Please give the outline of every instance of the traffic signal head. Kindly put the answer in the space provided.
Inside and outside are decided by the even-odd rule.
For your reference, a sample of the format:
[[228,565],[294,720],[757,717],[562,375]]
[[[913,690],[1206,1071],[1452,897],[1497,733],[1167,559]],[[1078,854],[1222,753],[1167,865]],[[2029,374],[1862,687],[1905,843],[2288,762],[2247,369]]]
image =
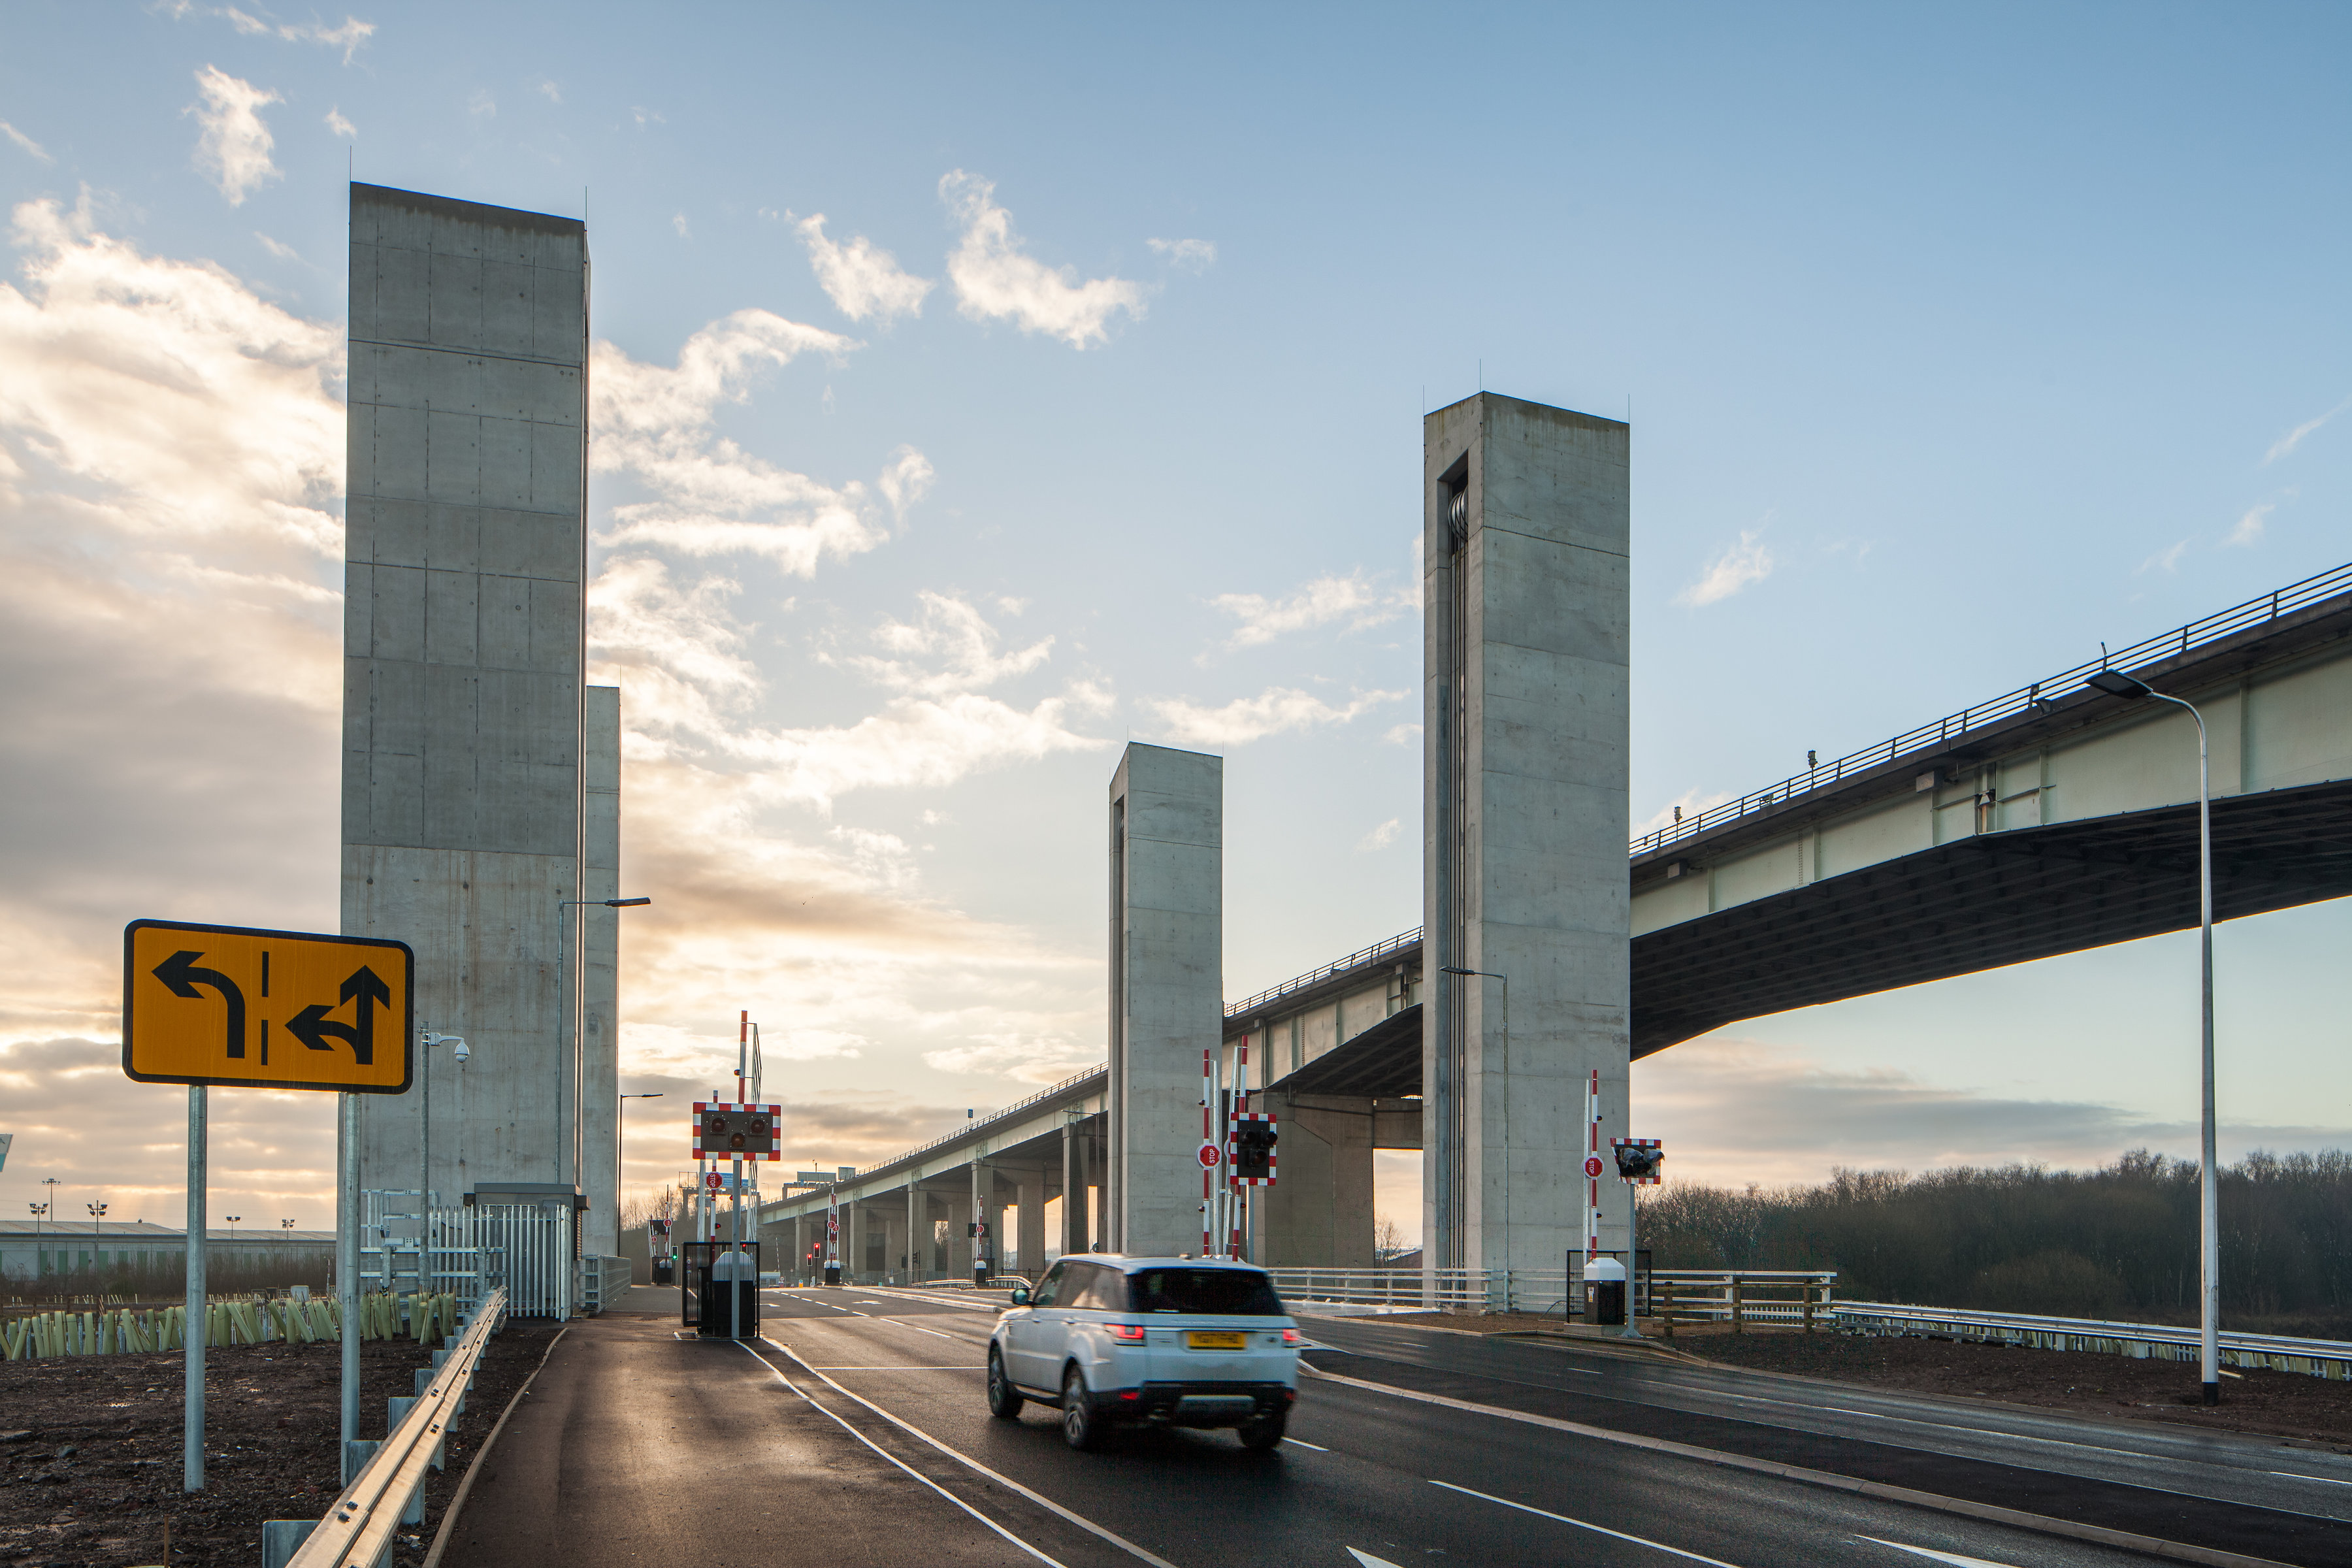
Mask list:
[[1663,1148],[1654,1145],[1617,1144],[1613,1150],[1620,1177],[1630,1181],[1656,1179],[1663,1162]]

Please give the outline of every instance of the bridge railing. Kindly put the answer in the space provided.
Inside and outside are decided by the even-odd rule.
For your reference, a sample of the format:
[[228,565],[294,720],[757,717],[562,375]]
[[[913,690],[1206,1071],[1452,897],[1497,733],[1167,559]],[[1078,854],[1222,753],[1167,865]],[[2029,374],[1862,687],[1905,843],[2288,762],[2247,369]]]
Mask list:
[[1315,969],[1225,1007],[1225,1016],[1230,1019],[1247,1014],[1274,1001],[1419,943],[1423,940],[1423,929],[1416,927]]
[[[2200,1333],[2196,1328],[1864,1302],[1836,1304],[1830,1313],[1840,1331],[1871,1334],[1933,1336],[2050,1349],[2120,1354],[2137,1358],[2192,1362],[2200,1355]],[[2352,1380],[2352,1342],[2224,1331],[2219,1335],[2221,1363],[2228,1366],[2276,1370],[2342,1381]]]
[[2317,602],[2352,591],[2352,563],[2202,618],[1933,721],[1632,839],[1629,847],[1633,856],[1649,854],[1743,816],[1887,763],[1908,753],[1948,743],[1966,731],[2039,708],[2074,692],[2095,673],[2110,667],[2128,670],[2135,665],[2178,656]]
[[[1390,1310],[1580,1316],[1584,1292],[1581,1268],[1544,1270],[1273,1268],[1266,1270],[1284,1300],[1307,1304],[1377,1307]],[[1810,1327],[1824,1321],[1836,1275],[1834,1271],[1688,1270],[1640,1270],[1641,1316],[1664,1315],[1684,1324],[1710,1321]]]

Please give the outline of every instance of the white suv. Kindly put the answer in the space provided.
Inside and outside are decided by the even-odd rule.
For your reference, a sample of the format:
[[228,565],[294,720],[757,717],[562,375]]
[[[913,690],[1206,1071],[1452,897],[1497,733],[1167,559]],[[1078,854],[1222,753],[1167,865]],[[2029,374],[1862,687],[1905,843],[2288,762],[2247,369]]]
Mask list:
[[1073,1448],[1093,1448],[1110,1425],[1128,1423],[1236,1429],[1244,1446],[1269,1450],[1280,1443],[1296,1391],[1300,1333],[1262,1269],[1223,1260],[1090,1254],[1062,1258],[1032,1289],[1016,1289],[992,1332],[988,1354],[988,1400],[993,1415],[1013,1420],[1028,1398],[1060,1408],[1065,1438]]

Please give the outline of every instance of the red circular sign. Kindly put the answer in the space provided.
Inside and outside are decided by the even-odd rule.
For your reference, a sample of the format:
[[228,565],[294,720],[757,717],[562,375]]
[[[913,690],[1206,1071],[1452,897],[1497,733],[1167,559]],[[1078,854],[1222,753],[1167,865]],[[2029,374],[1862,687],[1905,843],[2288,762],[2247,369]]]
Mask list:
[[1597,1178],[1602,1174],[1604,1165],[1598,1156],[1589,1156],[1584,1164],[1583,1169],[1588,1177]]
[[1221,1163],[1223,1156],[1221,1152],[1213,1142],[1204,1142],[1198,1148],[1197,1156],[1200,1164],[1205,1169],[1213,1169]]

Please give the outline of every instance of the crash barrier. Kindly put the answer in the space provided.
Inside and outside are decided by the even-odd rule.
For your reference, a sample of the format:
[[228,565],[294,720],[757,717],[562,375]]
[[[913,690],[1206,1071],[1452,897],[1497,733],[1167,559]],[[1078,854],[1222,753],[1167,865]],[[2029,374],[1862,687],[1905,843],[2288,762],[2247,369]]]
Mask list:
[[[2197,1328],[1874,1303],[1844,1302],[1830,1310],[1838,1331],[1877,1336],[1927,1336],[2056,1350],[2118,1354],[2138,1359],[2195,1362],[2202,1353]],[[2265,1369],[2352,1382],[2352,1342],[2223,1331],[2218,1336],[2221,1363],[2228,1367]]]
[[[1475,1313],[1519,1313],[1580,1316],[1585,1295],[1580,1258],[1576,1268],[1562,1269],[1271,1268],[1267,1271],[1284,1299],[1307,1303]],[[1750,1324],[1811,1327],[1829,1306],[1835,1271],[1654,1270],[1644,1264],[1636,1268],[1637,1314],[1663,1318],[1666,1325],[1727,1321],[1738,1331]]]
[[634,1266],[631,1259],[621,1257],[592,1255],[581,1258],[579,1305],[582,1315],[595,1315],[619,1303],[632,1282]]
[[[444,1462],[443,1446],[489,1339],[505,1319],[506,1294],[494,1289],[469,1320],[456,1344],[436,1357],[439,1363],[415,1399],[393,1401],[397,1415],[385,1440],[363,1446],[373,1450],[325,1516],[303,1533],[303,1521],[271,1521],[265,1529],[265,1558],[286,1568],[373,1568],[390,1560],[394,1539],[403,1525],[422,1523],[425,1474]],[[278,1557],[289,1544],[294,1546],[290,1556]]]
[[[0,1326],[0,1344],[9,1361],[183,1350],[187,1344],[187,1309],[176,1306],[154,1309],[35,1314]],[[341,1303],[328,1299],[253,1299],[214,1300],[203,1312],[204,1343],[208,1347],[281,1342],[301,1343],[340,1341]],[[383,1292],[360,1297],[359,1326],[362,1342],[405,1337],[428,1345],[446,1338],[458,1316],[457,1298],[448,1293],[422,1296]]]

